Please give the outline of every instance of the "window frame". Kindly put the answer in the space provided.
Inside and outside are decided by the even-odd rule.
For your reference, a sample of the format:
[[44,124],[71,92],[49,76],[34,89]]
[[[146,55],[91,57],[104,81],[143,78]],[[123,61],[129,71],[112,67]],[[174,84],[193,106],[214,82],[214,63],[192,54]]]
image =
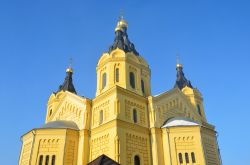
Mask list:
[[104,89],[106,87],[107,83],[107,73],[105,71],[102,75],[102,89]]
[[129,80],[131,88],[134,89],[136,88],[136,84],[135,81],[136,83],[135,73],[131,71],[130,73],[129,71]]
[[191,152],[191,157],[192,163],[196,163],[196,160],[194,152]]
[[187,152],[185,154],[185,159],[186,163],[189,163],[189,156]]
[[120,79],[120,69],[119,68],[115,68],[115,83],[118,83]]
[[51,165],[55,165],[56,155],[52,155],[51,164]]
[[140,159],[139,155],[135,155],[134,158],[134,165],[140,165],[141,160]]
[[103,123],[103,110],[100,110],[99,113],[99,125]]
[[40,155],[39,158],[39,165],[43,165],[43,155]]
[[134,107],[132,114],[133,112],[133,121],[134,123],[138,123],[138,114],[136,109]]
[[49,165],[49,155],[46,155],[45,161],[45,165]]
[[141,79],[141,89],[143,94],[145,94],[145,84],[143,79]]
[[183,158],[182,153],[179,153],[178,155],[180,165],[181,164],[183,164]]

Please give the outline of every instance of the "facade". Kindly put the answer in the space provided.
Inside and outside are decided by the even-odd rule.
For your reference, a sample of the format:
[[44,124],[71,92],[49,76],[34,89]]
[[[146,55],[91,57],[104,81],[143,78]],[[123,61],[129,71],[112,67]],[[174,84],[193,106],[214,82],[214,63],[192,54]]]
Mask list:
[[151,72],[148,64],[136,50],[134,45],[128,38],[127,32],[128,26],[127,22],[123,18],[118,21],[115,31],[115,37],[114,42],[107,52],[103,54],[99,60],[96,68],[97,78],[96,97],[92,100],[78,95],[72,81],[73,70],[70,66],[66,71],[66,77],[63,84],[59,88],[57,92],[52,93],[48,101],[45,124],[41,128],[37,128],[30,131],[22,136],[23,142],[18,165],[84,165],[101,159],[104,155],[121,165],[220,165],[221,163],[217,142],[216,133],[214,126],[208,123],[206,117],[203,105],[203,101],[201,93],[196,89],[192,87],[191,82],[185,78],[182,65],[178,63],[176,67],[177,73],[177,78],[173,89],[156,96],[152,96],[151,91]]

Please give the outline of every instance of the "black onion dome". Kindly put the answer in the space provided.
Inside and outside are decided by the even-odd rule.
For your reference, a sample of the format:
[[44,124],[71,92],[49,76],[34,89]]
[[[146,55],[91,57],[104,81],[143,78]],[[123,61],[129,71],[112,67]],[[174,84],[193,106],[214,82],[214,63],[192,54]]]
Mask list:
[[115,36],[114,43],[110,46],[109,50],[109,54],[110,53],[117,48],[118,48],[124,51],[125,53],[130,52],[131,52],[138,56],[139,54],[136,50],[134,45],[128,38],[127,31],[128,25],[126,21],[122,18],[118,23],[116,28],[115,31]]
[[177,69],[177,77],[176,82],[174,86],[175,88],[178,87],[181,91],[185,86],[189,86],[187,87],[193,88],[190,81],[186,79],[186,78],[183,72],[183,68],[181,64],[177,64],[176,71]]
[[72,68],[68,68],[66,71],[66,76],[64,81],[62,85],[60,85],[58,90],[57,93],[61,91],[67,91],[77,94],[77,93],[74,87],[72,78],[73,72]]

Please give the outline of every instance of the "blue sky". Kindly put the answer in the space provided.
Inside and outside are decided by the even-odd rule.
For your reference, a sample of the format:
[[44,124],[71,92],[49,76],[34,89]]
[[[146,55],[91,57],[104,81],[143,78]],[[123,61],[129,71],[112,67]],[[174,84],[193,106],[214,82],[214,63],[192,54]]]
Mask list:
[[227,165],[245,164],[250,161],[249,143],[250,135],[249,123],[250,107],[249,85],[250,81],[249,72],[250,50],[250,2],[242,0],[180,0],[172,1],[168,0],[158,1],[120,1],[114,0],[100,1],[94,0],[90,1],[38,0],[34,1],[28,0],[24,1],[2,0],[0,4],[0,66],[1,70],[0,93],[1,106],[0,110],[1,118],[0,123],[2,127],[0,139],[0,164],[17,164],[21,147],[20,136],[32,129],[41,126],[45,120],[46,104],[51,93],[56,90],[63,81],[65,76],[65,72],[70,56],[74,59],[73,66],[75,71],[74,76],[75,87],[79,94],[91,98],[95,96],[96,80],[95,68],[99,58],[103,52],[107,51],[114,38],[114,31],[121,8],[124,12],[125,18],[129,24],[128,32],[130,40],[134,43],[137,50],[149,63],[152,73],[152,93],[157,94],[169,90],[173,87],[176,76],[175,66],[176,62],[176,56],[178,52],[186,77],[203,93],[206,116],[209,122],[215,125],[219,135],[219,142],[223,163]]

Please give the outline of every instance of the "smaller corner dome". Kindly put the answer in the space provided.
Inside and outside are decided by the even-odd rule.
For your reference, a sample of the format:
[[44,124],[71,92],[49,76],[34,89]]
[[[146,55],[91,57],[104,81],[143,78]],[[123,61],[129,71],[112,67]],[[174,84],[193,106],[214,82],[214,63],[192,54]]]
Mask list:
[[72,121],[60,120],[56,121],[52,121],[45,124],[40,128],[61,128],[70,129],[79,130],[79,129],[76,123]]
[[176,118],[172,118],[166,121],[161,128],[173,127],[180,126],[196,126],[201,125],[188,118],[180,117],[174,117]]

